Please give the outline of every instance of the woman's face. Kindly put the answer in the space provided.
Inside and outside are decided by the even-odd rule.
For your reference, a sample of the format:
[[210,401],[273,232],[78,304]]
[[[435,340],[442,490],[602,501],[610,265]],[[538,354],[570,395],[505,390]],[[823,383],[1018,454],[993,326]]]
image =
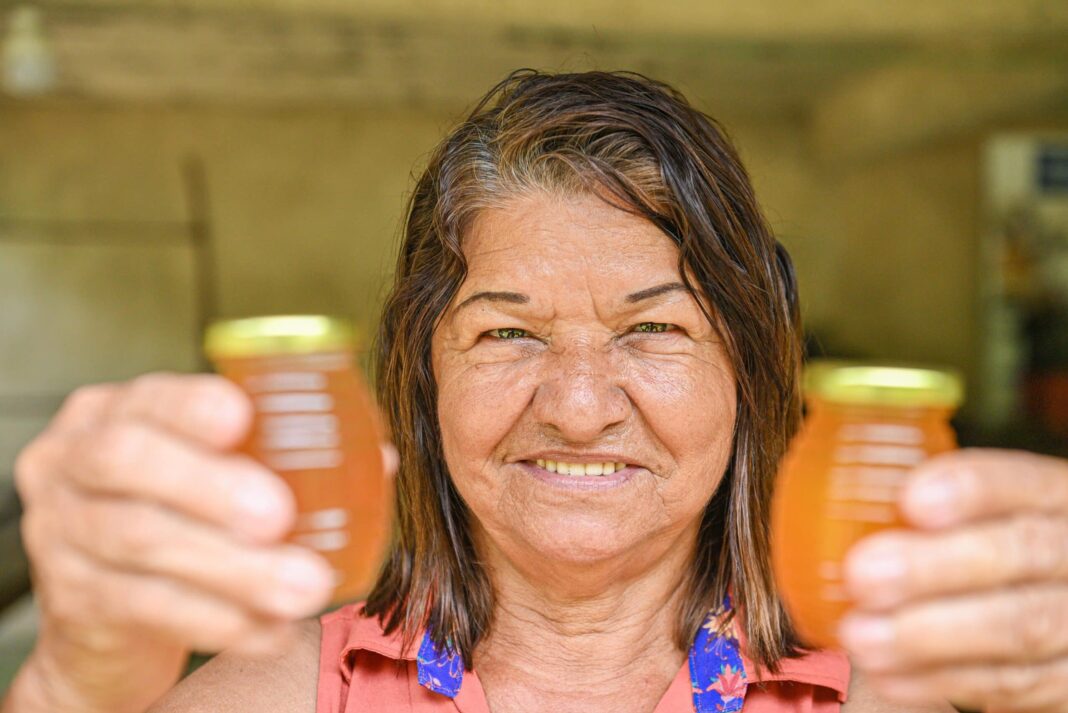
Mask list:
[[477,542],[497,549],[514,563],[590,563],[645,553],[651,557],[697,529],[703,509],[722,477],[729,458],[735,417],[735,381],[724,347],[692,296],[681,285],[676,245],[650,223],[590,195],[565,199],[535,193],[479,214],[463,242],[469,273],[433,336],[433,363],[445,457],[455,485],[474,515]]

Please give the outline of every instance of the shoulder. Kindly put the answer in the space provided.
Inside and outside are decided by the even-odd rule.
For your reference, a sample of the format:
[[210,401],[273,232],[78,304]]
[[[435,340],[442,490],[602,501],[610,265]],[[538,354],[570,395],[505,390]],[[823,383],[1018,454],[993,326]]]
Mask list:
[[841,706],[842,713],[956,713],[956,709],[948,703],[921,704],[905,705],[888,701],[878,694],[863,673],[854,668],[849,688],[848,701]]
[[209,710],[224,713],[257,713],[266,710],[282,713],[308,713],[315,711],[321,638],[321,626],[318,618],[298,623],[290,644],[282,654],[269,657],[252,657],[224,651],[181,682],[153,707],[149,713],[189,713]]

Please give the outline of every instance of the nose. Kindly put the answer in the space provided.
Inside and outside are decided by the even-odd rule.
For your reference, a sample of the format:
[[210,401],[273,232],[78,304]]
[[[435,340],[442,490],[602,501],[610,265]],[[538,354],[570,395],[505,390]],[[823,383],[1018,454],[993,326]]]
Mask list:
[[592,343],[588,340],[577,340],[572,344],[551,348],[543,363],[542,376],[532,403],[533,414],[538,423],[554,431],[556,436],[570,443],[591,443],[622,426],[631,412],[632,404],[624,388],[624,377],[619,360],[607,347]]

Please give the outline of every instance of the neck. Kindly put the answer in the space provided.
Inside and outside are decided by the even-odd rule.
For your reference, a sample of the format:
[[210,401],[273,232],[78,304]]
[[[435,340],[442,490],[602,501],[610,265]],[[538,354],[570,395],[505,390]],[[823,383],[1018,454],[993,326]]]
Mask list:
[[[575,563],[538,563],[536,557],[511,558],[489,546],[483,550],[495,591],[494,619],[491,630],[475,652],[475,667],[495,710],[598,710],[598,699],[606,710],[652,710],[686,659],[686,652],[675,645],[675,630],[697,534],[689,531],[640,553],[628,553],[615,561]],[[576,697],[573,706],[566,699],[569,694]]]

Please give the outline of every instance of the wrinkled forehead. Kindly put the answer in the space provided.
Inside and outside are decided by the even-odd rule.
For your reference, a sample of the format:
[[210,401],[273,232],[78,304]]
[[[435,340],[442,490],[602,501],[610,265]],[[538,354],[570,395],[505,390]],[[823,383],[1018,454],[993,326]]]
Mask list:
[[502,283],[508,280],[549,281],[545,284],[576,288],[590,281],[624,283],[623,287],[633,287],[635,281],[679,279],[679,250],[672,240],[648,220],[619,208],[594,195],[586,194],[568,196],[544,193],[536,193],[514,198],[497,206],[482,209],[473,219],[464,234],[461,246],[468,268],[466,283],[480,282]]

